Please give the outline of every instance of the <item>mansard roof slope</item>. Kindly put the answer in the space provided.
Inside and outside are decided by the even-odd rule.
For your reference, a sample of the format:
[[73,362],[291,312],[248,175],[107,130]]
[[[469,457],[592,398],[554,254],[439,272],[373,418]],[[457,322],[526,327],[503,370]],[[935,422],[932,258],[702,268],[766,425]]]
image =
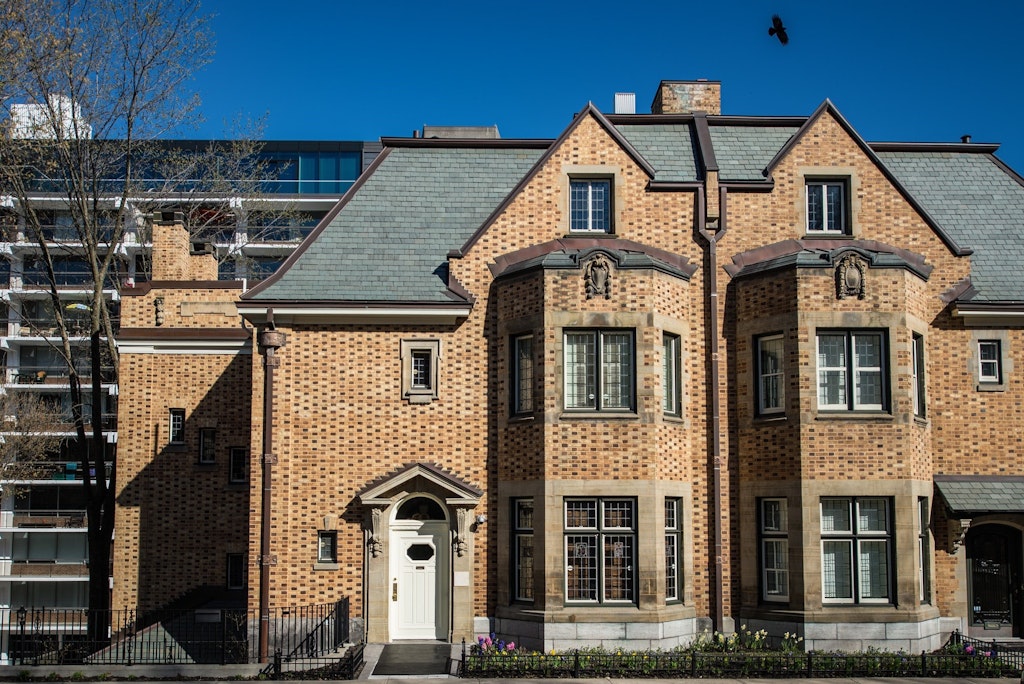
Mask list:
[[457,283],[448,283],[447,262],[449,254],[468,251],[509,202],[585,117],[592,116],[651,177],[652,184],[696,184],[711,170],[718,171],[721,183],[771,190],[772,170],[819,117],[831,114],[956,255],[973,254],[970,295],[975,302],[1024,302],[1024,280],[1016,277],[1024,247],[1024,180],[994,157],[995,145],[971,144],[866,143],[827,99],[812,115],[799,117],[709,116],[703,114],[645,115],[604,115],[589,103],[556,140],[463,140],[384,139],[386,150],[276,274],[242,297],[253,302],[367,302],[409,305],[466,302],[468,296]]
[[908,190],[960,245],[968,245],[974,250],[971,259],[971,281],[976,291],[973,302],[1024,302],[1024,280],[1019,277],[1024,253],[1024,180],[993,155],[996,146],[975,144],[930,145],[898,144],[875,144],[878,156]]
[[486,144],[436,140],[402,143],[391,141],[385,152],[275,274],[242,297],[254,301],[303,301],[417,303],[449,303],[460,297],[448,287],[447,253],[467,240],[535,163],[549,143],[532,141],[490,141]]

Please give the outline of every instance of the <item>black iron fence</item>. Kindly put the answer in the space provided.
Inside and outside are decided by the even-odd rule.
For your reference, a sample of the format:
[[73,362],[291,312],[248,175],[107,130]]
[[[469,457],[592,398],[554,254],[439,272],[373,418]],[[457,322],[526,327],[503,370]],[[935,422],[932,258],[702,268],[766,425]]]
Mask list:
[[987,650],[979,654],[967,653],[948,648],[938,653],[909,654],[874,651],[862,653],[785,652],[774,651],[713,653],[691,651],[669,652],[604,652],[588,649],[550,654],[493,650],[467,652],[464,643],[458,676],[468,678],[785,678],[884,677],[985,677],[1016,676],[1021,669]]
[[[91,632],[104,632],[104,638],[90,637],[90,610],[21,608],[5,611],[3,616],[11,665],[202,664],[241,664],[258,663],[259,611],[219,608],[205,608],[144,613],[131,609],[105,611],[91,616],[102,625]],[[320,667],[327,659],[340,660],[349,637],[349,600],[345,598],[337,602],[271,610],[268,635],[269,652],[281,660],[283,654],[291,654],[288,669]]]
[[960,645],[966,654],[983,656],[987,654],[1004,662],[1019,670],[1024,670],[1024,644],[1018,640],[1010,640],[1006,641],[977,639],[963,635],[958,631],[954,631],[950,639],[950,644]]

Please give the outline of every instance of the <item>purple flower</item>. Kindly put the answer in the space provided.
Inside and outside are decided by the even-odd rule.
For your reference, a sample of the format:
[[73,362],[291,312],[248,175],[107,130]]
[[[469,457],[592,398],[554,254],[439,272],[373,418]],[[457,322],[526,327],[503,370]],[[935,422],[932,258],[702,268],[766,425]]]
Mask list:
[[973,654],[975,650],[973,646],[968,644],[965,648],[965,653],[969,654],[967,655],[971,655]]

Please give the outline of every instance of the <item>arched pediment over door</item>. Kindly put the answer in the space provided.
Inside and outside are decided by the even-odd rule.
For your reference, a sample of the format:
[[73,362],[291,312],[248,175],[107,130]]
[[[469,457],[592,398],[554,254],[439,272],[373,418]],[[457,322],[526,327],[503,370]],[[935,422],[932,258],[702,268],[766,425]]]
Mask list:
[[[366,579],[369,587],[367,621],[368,638],[383,641],[411,638],[472,638],[472,563],[471,552],[472,512],[483,496],[482,490],[434,464],[411,463],[368,484],[357,496],[369,511],[366,533]],[[432,551],[422,558],[430,561],[405,563],[406,557],[416,562],[418,552],[429,547]],[[414,624],[408,616],[424,614],[430,618]],[[414,576],[417,572],[432,573],[427,579]]]

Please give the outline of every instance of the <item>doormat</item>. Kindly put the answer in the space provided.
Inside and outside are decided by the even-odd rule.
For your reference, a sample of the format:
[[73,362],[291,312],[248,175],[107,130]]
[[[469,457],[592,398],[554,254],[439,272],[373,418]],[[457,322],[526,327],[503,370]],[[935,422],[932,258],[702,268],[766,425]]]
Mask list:
[[377,675],[441,675],[448,674],[449,660],[451,649],[450,644],[386,644],[383,649],[372,674]]

